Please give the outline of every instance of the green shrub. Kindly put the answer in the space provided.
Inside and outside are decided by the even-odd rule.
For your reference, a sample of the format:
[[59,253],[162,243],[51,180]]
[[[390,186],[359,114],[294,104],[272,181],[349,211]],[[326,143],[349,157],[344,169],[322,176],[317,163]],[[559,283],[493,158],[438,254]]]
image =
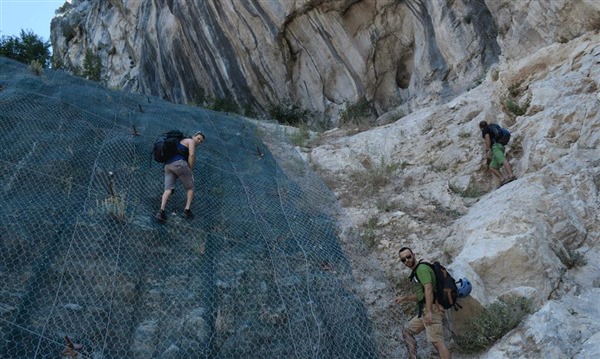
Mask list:
[[31,62],[29,66],[30,70],[33,72],[38,76],[40,76],[43,72],[43,65],[37,60],[35,60]]
[[82,71],[81,67],[77,66],[74,66],[71,70],[73,75],[75,76],[82,77],[83,75],[82,76],[83,71]]
[[482,195],[482,191],[479,186],[475,183],[471,183],[463,190],[462,190],[456,186],[451,184],[449,186],[450,190],[462,197],[465,198],[477,198],[481,196]]
[[307,124],[302,123],[298,128],[298,129],[291,133],[289,137],[292,143],[297,146],[305,146],[306,142],[310,137],[310,131]]
[[469,132],[462,132],[458,134],[459,138],[463,138],[463,139],[471,137],[472,134]]
[[378,211],[383,212],[391,212],[395,209],[394,205],[387,200],[389,198],[384,198],[386,199],[378,199],[375,204]]
[[368,120],[372,114],[372,108],[370,104],[365,98],[355,103],[348,105],[345,110],[340,113],[340,124],[350,124],[357,125],[362,124]]
[[506,108],[511,112],[517,116],[521,116],[525,114],[527,110],[527,106],[520,107],[511,96],[506,101]]
[[367,223],[365,230],[362,235],[361,238],[368,248],[372,248],[375,246],[376,242],[376,236],[375,231],[377,227],[377,218],[375,217],[370,217]]
[[285,124],[292,126],[297,126],[302,123],[306,123],[311,114],[309,110],[303,108],[297,104],[293,104],[288,101],[281,104],[270,106],[269,113],[270,117],[280,123]]
[[460,351],[464,353],[471,354],[480,352],[490,347],[507,333],[519,325],[526,316],[532,312],[532,301],[528,298],[517,296],[512,296],[498,300],[486,308],[479,314],[472,318],[463,331],[454,338]]
[[113,195],[106,198],[99,203],[97,205],[102,209],[104,213],[108,214],[114,218],[120,220],[126,220],[127,218],[126,208],[126,204],[124,196],[117,195]]
[[100,82],[102,78],[101,79],[101,74],[102,66],[100,58],[98,55],[93,53],[92,50],[88,49],[85,54],[83,66],[83,70],[81,73],[82,77],[86,78],[93,81]]
[[258,114],[250,103],[246,103],[243,107],[243,115],[250,118],[254,118],[258,117],[259,114]]
[[521,86],[523,85],[523,81],[519,81],[519,82],[514,83],[510,86],[507,89],[509,93],[513,98],[517,98],[521,96],[522,92]]
[[388,164],[382,156],[378,165],[372,165],[370,160],[363,164],[366,169],[362,171],[357,171],[350,174],[350,179],[355,182],[356,187],[361,188],[367,195],[372,195],[382,188],[390,183],[390,177],[398,168],[402,168],[404,167],[402,163],[394,163]]
[[569,269],[577,267],[579,267],[587,265],[587,259],[585,259],[584,254],[580,252],[576,251],[572,251],[571,253],[570,251],[570,263],[569,261],[570,266]]
[[217,111],[235,113],[240,113],[240,109],[238,105],[232,98],[226,97],[222,98],[218,97],[209,102],[208,108],[212,110]]
[[188,104],[195,106],[204,106],[209,102],[207,98],[206,91],[202,86],[196,86],[191,92],[190,98],[191,98]]
[[555,253],[568,270],[569,269],[584,266],[587,264],[587,260],[585,258],[583,253],[565,248],[565,251],[555,251]]
[[39,62],[43,68],[47,68],[50,63],[51,57],[49,48],[51,47],[50,41],[45,41],[40,37],[36,35],[30,30],[29,31],[21,30],[20,37],[6,36],[2,36],[0,39],[0,56],[2,56],[10,58],[26,64],[30,64],[34,61]]

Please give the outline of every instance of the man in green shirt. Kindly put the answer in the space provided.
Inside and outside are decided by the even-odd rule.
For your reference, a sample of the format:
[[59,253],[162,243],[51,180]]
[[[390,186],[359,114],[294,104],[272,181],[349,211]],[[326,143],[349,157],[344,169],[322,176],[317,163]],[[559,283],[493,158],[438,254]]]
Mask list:
[[399,256],[402,263],[411,270],[415,272],[414,281],[415,294],[396,297],[395,302],[397,303],[416,302],[419,306],[419,314],[409,321],[403,330],[403,336],[407,344],[410,359],[416,359],[416,342],[413,336],[425,330],[426,331],[427,339],[437,350],[441,359],[450,359],[451,355],[444,342],[443,325],[444,310],[439,304],[435,302],[434,290],[435,286],[435,275],[432,269],[427,265],[420,265],[411,249],[407,247],[402,247],[399,252]]

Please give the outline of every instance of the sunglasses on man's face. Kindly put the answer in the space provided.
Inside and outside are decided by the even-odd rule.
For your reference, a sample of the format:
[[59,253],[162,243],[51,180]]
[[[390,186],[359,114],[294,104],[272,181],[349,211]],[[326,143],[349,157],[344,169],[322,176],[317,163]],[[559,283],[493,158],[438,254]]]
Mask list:
[[412,259],[412,255],[408,255],[408,256],[400,258],[401,262],[404,263],[408,260]]

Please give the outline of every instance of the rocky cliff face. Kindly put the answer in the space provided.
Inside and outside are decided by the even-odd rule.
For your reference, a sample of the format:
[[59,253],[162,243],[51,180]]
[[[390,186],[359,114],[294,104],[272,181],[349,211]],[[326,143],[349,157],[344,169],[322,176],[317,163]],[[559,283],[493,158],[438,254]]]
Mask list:
[[[476,83],[500,55],[497,21],[491,9],[501,14],[509,6],[490,8],[483,2],[466,0],[448,2],[412,0],[359,1],[355,0],[317,1],[267,1],[211,0],[199,2],[100,0],[84,1],[76,0],[53,19],[51,39],[56,63],[71,69],[83,66],[84,55],[89,49],[100,57],[104,75],[110,85],[136,92],[157,95],[178,103],[201,103],[207,96],[233,99],[242,105],[250,105],[261,111],[287,100],[320,113],[333,114],[346,102],[353,103],[366,98],[379,114],[403,104],[405,112],[421,104],[453,97]],[[513,19],[504,15],[508,28]]]
[[[402,319],[394,317],[393,292],[387,278],[399,281],[409,273],[399,261],[397,253],[402,246],[412,247],[419,257],[449,263],[453,275],[470,278],[474,288],[466,308],[493,303],[499,298],[515,295],[531,298],[537,308],[535,313],[486,353],[466,358],[595,358],[600,352],[600,327],[595,319],[598,307],[592,299],[600,293],[600,269],[598,265],[600,222],[600,98],[598,91],[600,80],[600,34],[590,33],[568,42],[549,45],[515,61],[502,61],[479,86],[447,103],[422,109],[389,124],[356,134],[337,129],[326,132],[317,145],[305,151],[305,156],[322,175],[344,205],[348,242],[361,239],[369,242],[373,249],[369,258],[357,260],[356,275],[363,284],[361,291],[370,303],[371,315],[385,334],[384,342],[393,343],[400,333],[393,331]],[[485,164],[483,146],[478,124],[482,120],[497,122],[513,133],[506,154],[518,179],[499,188]],[[469,317],[469,310],[453,313],[452,323],[459,324]],[[366,269],[371,260],[388,274],[381,277]],[[391,344],[389,357],[399,357],[395,344]]]

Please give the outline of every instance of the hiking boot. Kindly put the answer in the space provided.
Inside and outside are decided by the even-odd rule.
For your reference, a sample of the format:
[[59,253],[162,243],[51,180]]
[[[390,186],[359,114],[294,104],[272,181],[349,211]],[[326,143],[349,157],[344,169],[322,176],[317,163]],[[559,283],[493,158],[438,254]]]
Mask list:
[[163,223],[167,221],[167,219],[166,214],[164,210],[159,210],[155,216],[156,220],[159,222]]
[[185,209],[183,213],[182,214],[183,217],[187,219],[193,219],[194,217],[194,216],[190,209]]

